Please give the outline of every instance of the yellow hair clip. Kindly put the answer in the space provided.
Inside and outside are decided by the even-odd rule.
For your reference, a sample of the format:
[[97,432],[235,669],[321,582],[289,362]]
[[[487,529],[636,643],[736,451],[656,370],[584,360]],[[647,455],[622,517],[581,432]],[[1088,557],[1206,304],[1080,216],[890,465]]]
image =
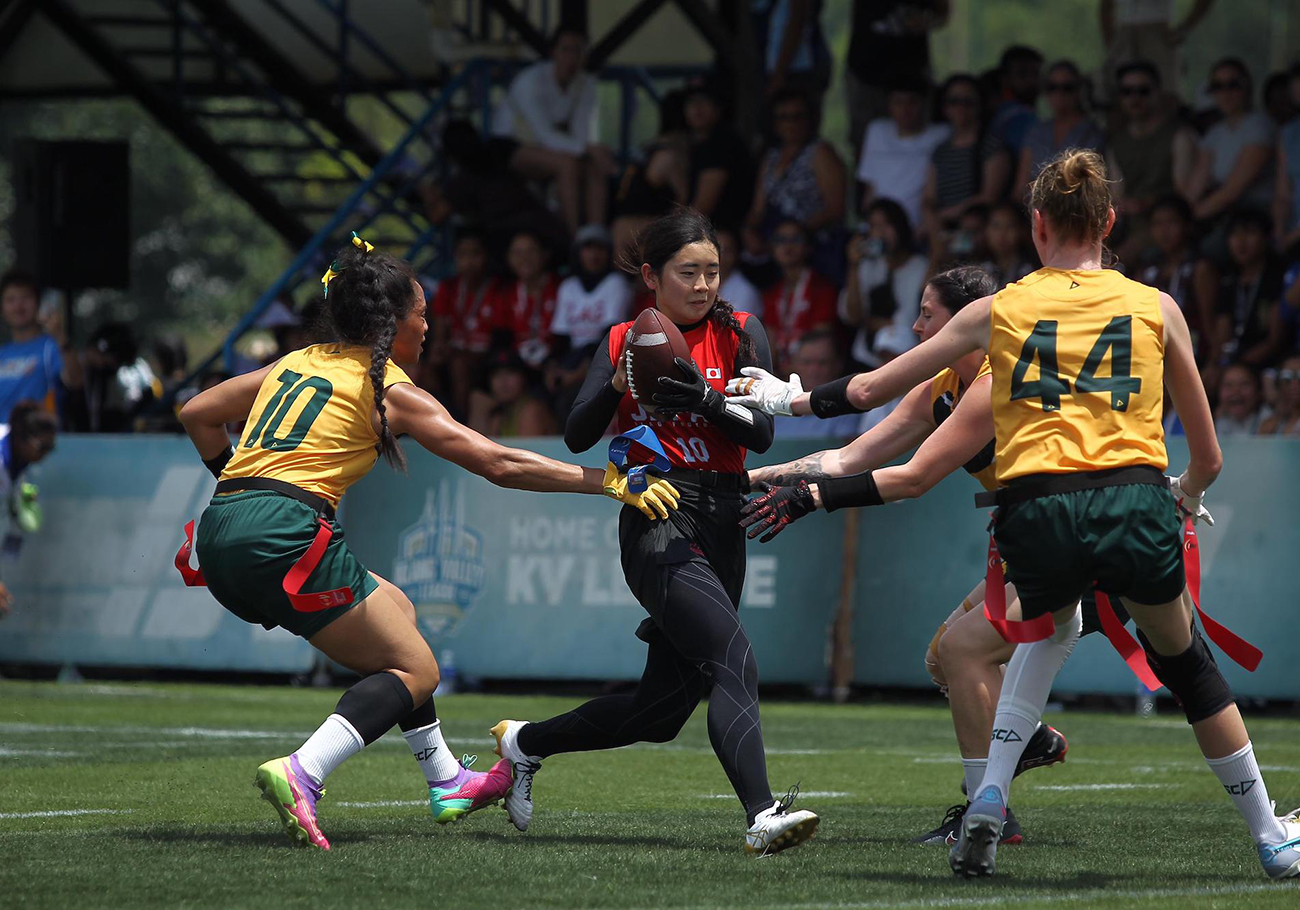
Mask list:
[[352,244],[357,247],[364,250],[365,254],[374,251],[374,245],[366,241],[359,237],[357,233],[353,230],[352,235]]
[[329,284],[333,279],[338,277],[342,270],[336,270],[334,266],[337,263],[332,263],[322,277],[321,281],[324,288],[324,296],[328,297],[328,290]]

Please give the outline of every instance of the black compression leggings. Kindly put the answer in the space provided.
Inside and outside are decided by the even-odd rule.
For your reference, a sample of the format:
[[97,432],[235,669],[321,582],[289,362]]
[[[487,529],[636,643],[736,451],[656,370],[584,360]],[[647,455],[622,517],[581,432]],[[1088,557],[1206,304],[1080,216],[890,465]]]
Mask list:
[[634,693],[596,698],[567,713],[523,727],[518,738],[522,752],[542,758],[559,753],[608,749],[640,742],[667,742],[675,738],[704,694],[710,693],[707,722],[711,744],[752,824],[755,815],[774,804],[768,781],[759,715],[757,663],[736,611],[714,571],[706,565],[693,562],[663,566],[668,581],[660,635],[649,646],[645,669]]

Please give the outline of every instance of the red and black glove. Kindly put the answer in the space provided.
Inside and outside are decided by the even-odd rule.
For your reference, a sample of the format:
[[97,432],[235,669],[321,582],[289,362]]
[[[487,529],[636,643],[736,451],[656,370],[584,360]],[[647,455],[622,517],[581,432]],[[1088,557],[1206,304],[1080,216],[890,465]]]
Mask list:
[[753,489],[764,494],[751,500],[742,508],[740,526],[747,529],[747,538],[751,540],[767,531],[759,541],[766,544],[792,522],[817,510],[807,481],[802,479],[795,484],[786,486],[776,486],[762,482],[753,485]]

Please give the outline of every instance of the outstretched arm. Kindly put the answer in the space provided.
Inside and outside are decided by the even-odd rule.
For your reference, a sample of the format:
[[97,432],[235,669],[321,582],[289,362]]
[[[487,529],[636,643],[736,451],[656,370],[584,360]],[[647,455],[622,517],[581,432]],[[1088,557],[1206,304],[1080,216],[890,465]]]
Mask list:
[[926,380],[911,391],[894,411],[878,424],[841,448],[821,451],[790,462],[750,469],[748,473],[750,483],[790,484],[802,479],[812,483],[825,478],[849,475],[872,469],[893,459],[920,443],[935,429],[929,399],[930,381]]
[[424,391],[404,382],[389,387],[385,392],[385,403],[389,426],[395,435],[406,434],[431,452],[499,486],[541,492],[568,492],[598,494],[603,492],[601,471],[561,462],[530,451],[504,446],[457,422],[440,402]]
[[1214,428],[1212,415],[1195,360],[1189,331],[1179,307],[1168,294],[1161,292],[1160,301],[1164,320],[1165,380],[1175,409],[1185,429],[1190,454],[1189,465],[1181,480],[1182,490],[1195,499],[1217,478],[1222,466],[1222,455]]

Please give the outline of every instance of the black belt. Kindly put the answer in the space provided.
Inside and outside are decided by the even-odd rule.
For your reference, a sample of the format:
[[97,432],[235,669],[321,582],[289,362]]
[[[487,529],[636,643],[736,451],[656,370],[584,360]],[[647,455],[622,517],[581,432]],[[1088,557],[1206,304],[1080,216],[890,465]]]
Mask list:
[[1078,472],[1058,474],[1036,474],[1014,479],[1009,486],[997,490],[975,494],[976,508],[1001,507],[1049,495],[1125,485],[1142,484],[1167,486],[1168,480],[1159,469],[1148,465],[1139,465],[1089,472]]
[[218,481],[215,490],[215,494],[221,494],[252,490],[274,492],[294,499],[305,504],[330,521],[335,520],[335,508],[327,499],[286,482],[269,478],[255,477],[241,477]]
[[674,467],[662,476],[672,484],[678,481],[703,487],[741,491],[744,486],[745,475],[741,473],[733,473],[710,470],[702,471]]

